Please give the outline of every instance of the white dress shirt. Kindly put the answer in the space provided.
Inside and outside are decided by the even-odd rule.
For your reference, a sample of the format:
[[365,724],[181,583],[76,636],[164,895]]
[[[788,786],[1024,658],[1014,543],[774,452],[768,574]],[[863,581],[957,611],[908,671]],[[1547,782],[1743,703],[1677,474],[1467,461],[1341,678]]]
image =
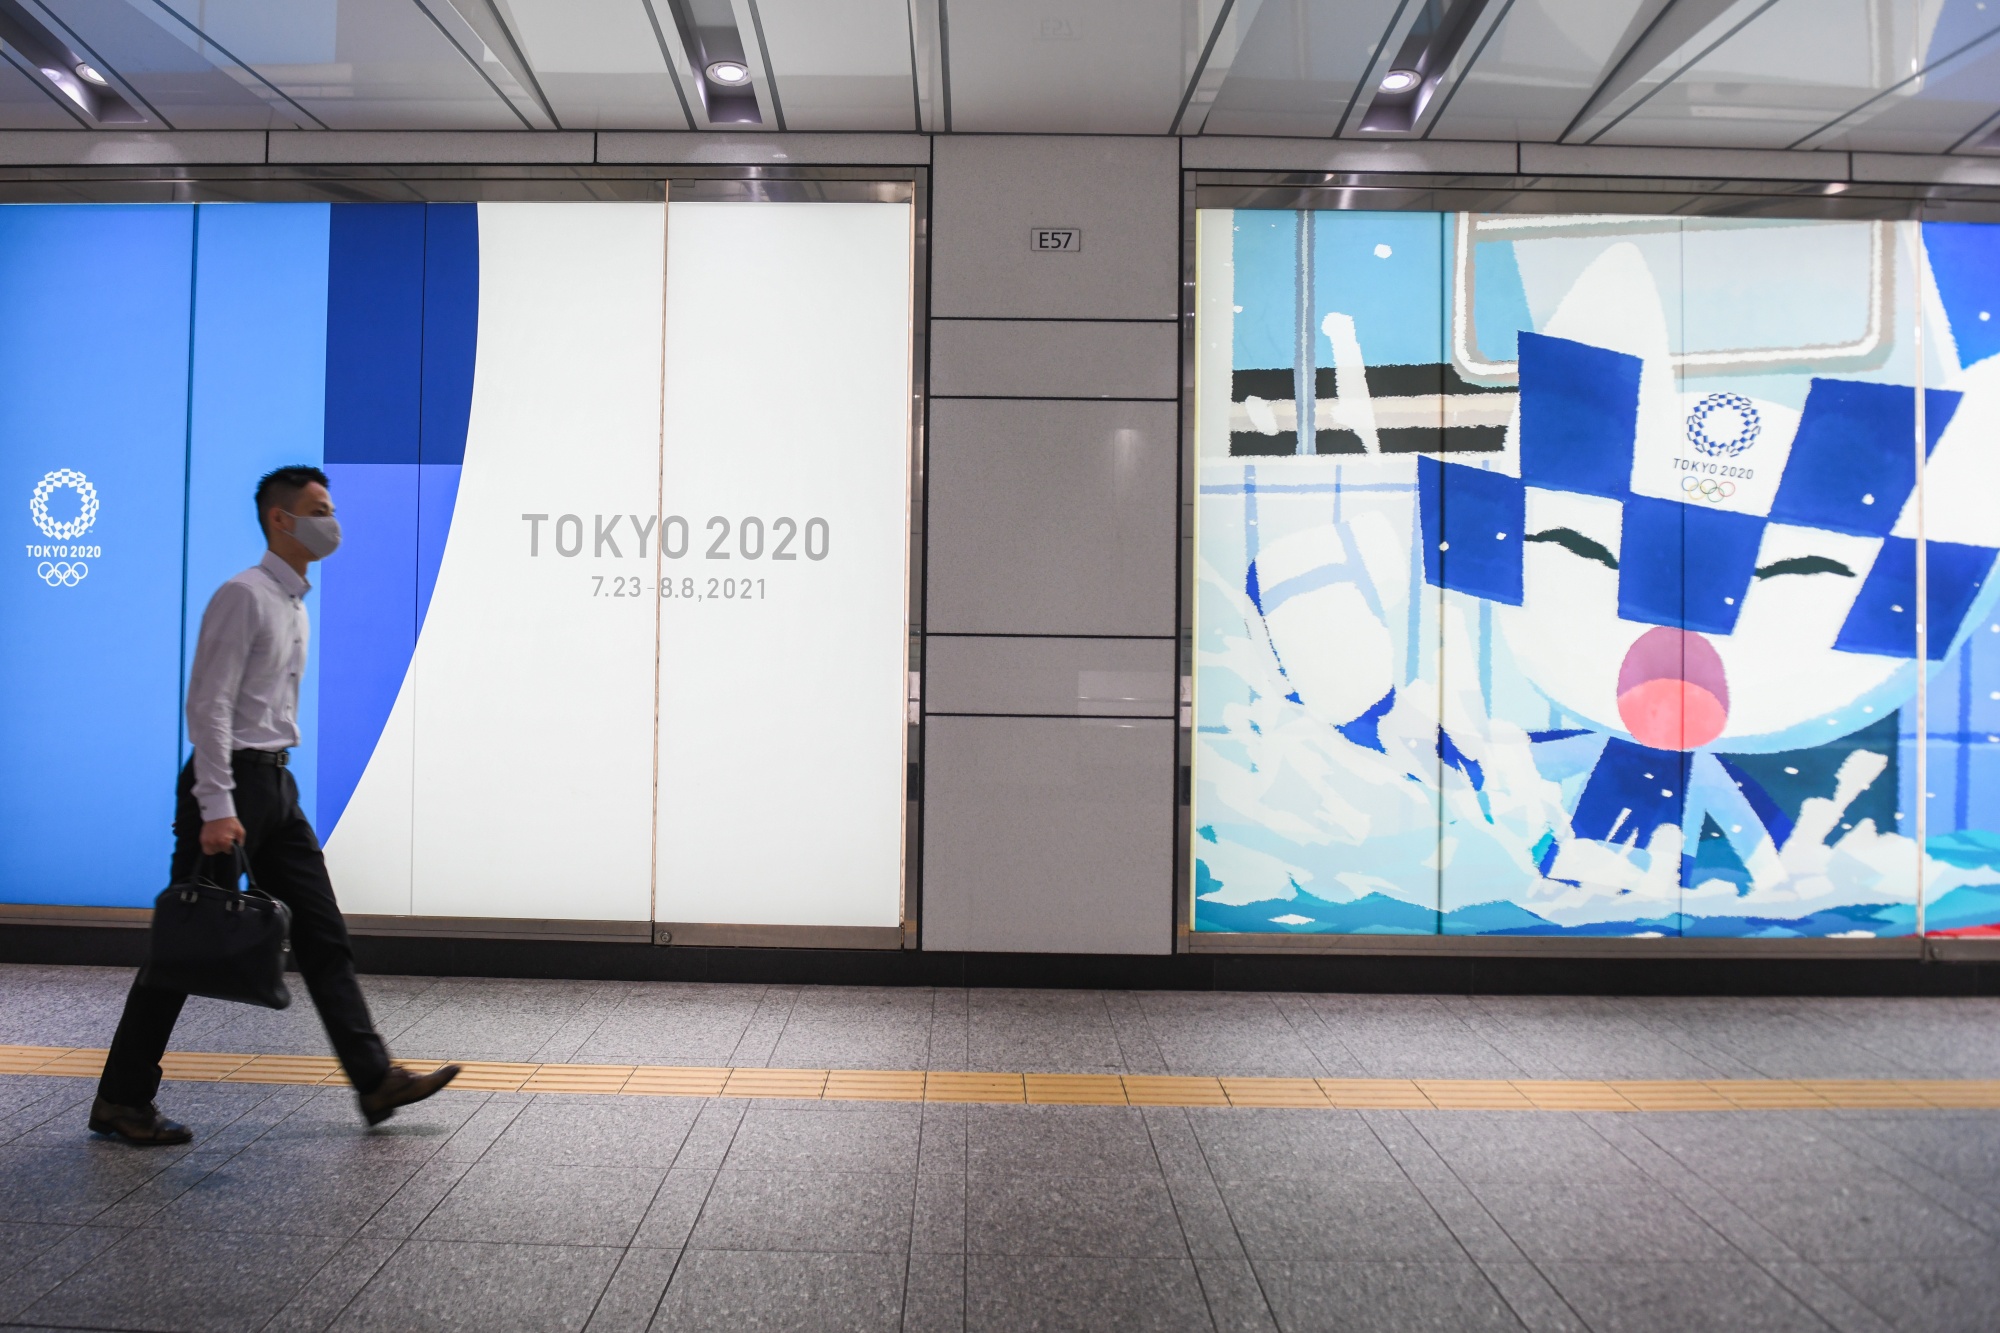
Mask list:
[[231,753],[238,749],[286,750],[298,743],[297,713],[299,684],[307,659],[309,620],[302,600],[312,585],[275,553],[267,552],[257,565],[235,576],[215,591],[204,613],[189,679],[186,707],[188,734],[194,750],[194,794],[205,822],[236,816]]

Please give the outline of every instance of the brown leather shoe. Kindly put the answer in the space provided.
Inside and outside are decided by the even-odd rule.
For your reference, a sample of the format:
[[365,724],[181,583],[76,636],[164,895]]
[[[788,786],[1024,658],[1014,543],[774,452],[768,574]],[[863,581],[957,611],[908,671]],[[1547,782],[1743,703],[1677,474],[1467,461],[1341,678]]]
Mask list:
[[142,1146],[164,1146],[184,1144],[193,1140],[192,1132],[185,1126],[164,1117],[151,1102],[140,1108],[110,1103],[100,1096],[94,1099],[88,1121],[88,1128],[95,1133],[115,1136],[129,1143]]
[[458,1064],[446,1064],[428,1074],[418,1075],[400,1065],[392,1065],[385,1079],[374,1091],[357,1097],[360,1108],[370,1126],[378,1125],[392,1116],[397,1108],[423,1100],[445,1087],[462,1071]]

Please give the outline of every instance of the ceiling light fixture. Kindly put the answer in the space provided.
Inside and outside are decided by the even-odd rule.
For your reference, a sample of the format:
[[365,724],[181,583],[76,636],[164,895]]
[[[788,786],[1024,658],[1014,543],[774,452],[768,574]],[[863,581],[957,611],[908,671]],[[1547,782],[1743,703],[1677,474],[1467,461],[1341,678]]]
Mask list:
[[40,75],[45,90],[83,113],[83,122],[88,128],[146,124],[148,117],[129,102],[111,85],[109,77],[95,66],[95,58],[71,45],[37,15],[45,11],[29,9],[23,0],[0,0],[0,42],[24,71]]
[[56,89],[85,111],[94,113],[94,109],[81,86],[63,70],[45,66],[40,70],[56,87]]
[[1393,50],[1383,50],[1379,74],[1366,104],[1359,108],[1359,124],[1343,123],[1341,134],[1427,134],[1452,85],[1468,62],[1459,59],[1469,40],[1476,47],[1508,8],[1507,0],[1426,0],[1423,4],[1403,4],[1403,15],[1392,28]]
[[1823,193],[1830,195],[1843,193],[1850,187],[1844,182],[1829,182],[1823,188]]
[[[672,19],[700,105],[697,122],[701,128],[763,125],[765,114],[748,45],[735,17],[740,9],[735,0],[647,0],[657,9],[662,3]],[[754,15],[754,4],[741,12]],[[0,0],[1,6],[21,0]]]

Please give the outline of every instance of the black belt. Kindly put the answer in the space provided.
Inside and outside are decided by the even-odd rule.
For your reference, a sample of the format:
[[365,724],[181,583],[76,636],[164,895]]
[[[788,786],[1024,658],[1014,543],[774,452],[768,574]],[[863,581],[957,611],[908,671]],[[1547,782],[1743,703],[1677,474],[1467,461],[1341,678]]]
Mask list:
[[289,761],[288,751],[284,750],[273,751],[254,749],[239,749],[232,752],[232,762],[282,767],[288,767]]

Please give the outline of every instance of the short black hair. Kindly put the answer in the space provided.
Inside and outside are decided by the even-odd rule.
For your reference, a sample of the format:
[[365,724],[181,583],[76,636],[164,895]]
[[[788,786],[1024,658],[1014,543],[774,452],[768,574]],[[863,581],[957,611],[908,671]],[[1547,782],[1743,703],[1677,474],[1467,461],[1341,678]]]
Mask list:
[[307,485],[314,483],[331,488],[327,476],[320,468],[309,465],[288,465],[272,470],[260,479],[255,492],[258,525],[268,538],[267,511],[274,505],[288,508]]

